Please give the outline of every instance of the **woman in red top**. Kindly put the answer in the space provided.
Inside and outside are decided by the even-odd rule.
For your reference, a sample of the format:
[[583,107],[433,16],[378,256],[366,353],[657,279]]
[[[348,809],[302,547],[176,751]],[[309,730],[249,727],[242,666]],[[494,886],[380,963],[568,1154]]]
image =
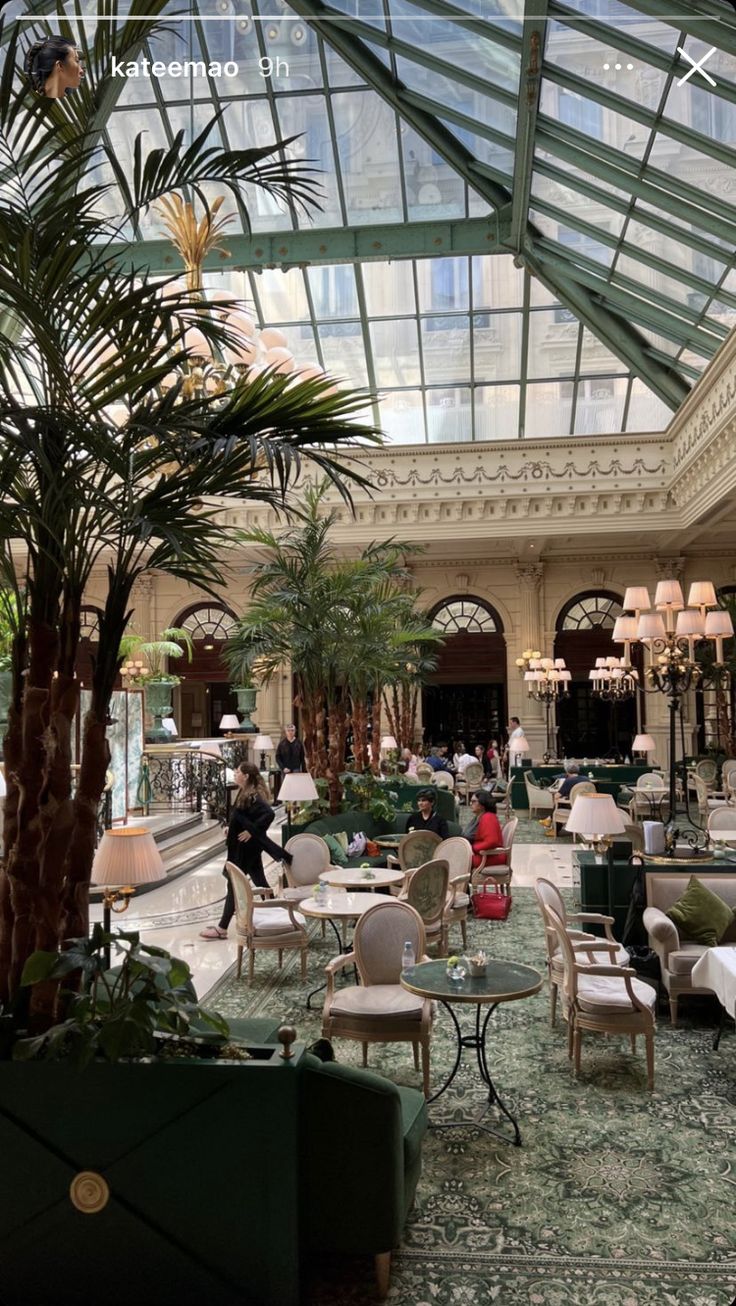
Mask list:
[[[480,790],[471,798],[471,809],[475,818],[466,831],[466,836],[471,843],[473,851],[472,865],[474,870],[480,865],[483,855],[489,850],[503,847],[503,837],[501,827],[496,814],[496,806],[490,794],[484,790]],[[487,859],[487,865],[504,864],[506,856],[502,853]]]

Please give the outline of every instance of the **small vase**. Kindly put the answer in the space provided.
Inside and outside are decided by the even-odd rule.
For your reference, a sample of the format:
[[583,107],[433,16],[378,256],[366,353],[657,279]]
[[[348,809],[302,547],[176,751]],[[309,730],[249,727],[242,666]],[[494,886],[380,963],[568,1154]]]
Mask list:
[[258,690],[252,687],[235,687],[234,692],[238,701],[238,710],[243,718],[238,733],[258,733],[258,726],[252,722],[250,715],[255,709]]

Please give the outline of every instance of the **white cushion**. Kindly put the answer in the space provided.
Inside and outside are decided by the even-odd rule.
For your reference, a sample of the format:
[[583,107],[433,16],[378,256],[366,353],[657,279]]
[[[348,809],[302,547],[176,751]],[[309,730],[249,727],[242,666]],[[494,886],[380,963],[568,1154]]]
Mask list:
[[351,1014],[386,1018],[399,1017],[420,1019],[425,999],[409,992],[396,984],[363,986],[347,987],[338,991],[331,1005],[331,1014]]
[[453,909],[469,908],[470,900],[469,895],[465,893],[457,893],[454,900]]
[[[255,908],[253,914],[253,923],[255,932],[259,935],[271,934],[276,935],[294,931],[294,927],[288,911],[284,908],[267,909],[263,908]],[[306,923],[304,917],[295,912],[294,917],[297,923],[303,927]]]
[[313,885],[306,885],[297,887],[286,887],[278,896],[287,901],[295,902],[299,902],[311,896],[313,891]]
[[[633,1010],[624,980],[615,977],[578,975],[578,1002],[581,1010],[597,1014],[624,1014]],[[640,980],[634,979],[630,982],[637,999],[653,1011],[656,1005],[657,997],[655,989]]]

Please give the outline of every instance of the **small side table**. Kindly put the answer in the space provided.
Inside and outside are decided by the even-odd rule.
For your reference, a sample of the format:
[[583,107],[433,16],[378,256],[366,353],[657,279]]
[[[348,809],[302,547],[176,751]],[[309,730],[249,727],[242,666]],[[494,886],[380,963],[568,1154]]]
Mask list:
[[[410,992],[439,1001],[449,1013],[455,1029],[457,1044],[455,1062],[449,1075],[439,1089],[428,1100],[429,1104],[435,1101],[450,1087],[458,1071],[464,1048],[475,1050],[481,1080],[488,1090],[488,1107],[496,1105],[514,1127],[513,1140],[478,1121],[468,1120],[438,1123],[435,1128],[476,1127],[518,1147],[522,1142],[518,1122],[499,1096],[488,1067],[486,1039],[490,1019],[498,1005],[532,996],[541,989],[543,976],[532,967],[511,961],[489,961],[485,977],[473,978],[468,975],[459,983],[448,978],[446,960],[422,962],[401,974],[401,984]],[[453,1008],[455,1004],[475,1004],[475,1030],[464,1035]],[[482,1005],[489,1005],[485,1017],[481,1017]]]

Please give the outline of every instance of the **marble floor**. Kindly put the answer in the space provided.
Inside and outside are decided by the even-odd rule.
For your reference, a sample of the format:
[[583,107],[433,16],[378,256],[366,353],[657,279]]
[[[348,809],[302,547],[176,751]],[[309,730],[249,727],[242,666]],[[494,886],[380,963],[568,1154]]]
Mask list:
[[[193,871],[146,893],[132,898],[128,911],[123,915],[113,917],[113,928],[140,930],[143,941],[162,947],[189,964],[199,999],[204,1001],[208,993],[223,977],[236,960],[236,944],[234,938],[210,941],[199,938],[200,929],[219,918],[225,893],[225,883],[222,873],[224,856],[220,853]],[[512,856],[514,883],[520,887],[531,886],[538,876],[544,876],[563,888],[572,886],[572,845],[545,839],[544,843],[515,845]],[[266,873],[271,883],[276,884],[277,864],[266,862]],[[281,826],[277,822],[268,833],[278,843],[281,839]],[[91,906],[91,920],[102,919],[101,906]],[[152,824],[162,818],[149,818]]]

